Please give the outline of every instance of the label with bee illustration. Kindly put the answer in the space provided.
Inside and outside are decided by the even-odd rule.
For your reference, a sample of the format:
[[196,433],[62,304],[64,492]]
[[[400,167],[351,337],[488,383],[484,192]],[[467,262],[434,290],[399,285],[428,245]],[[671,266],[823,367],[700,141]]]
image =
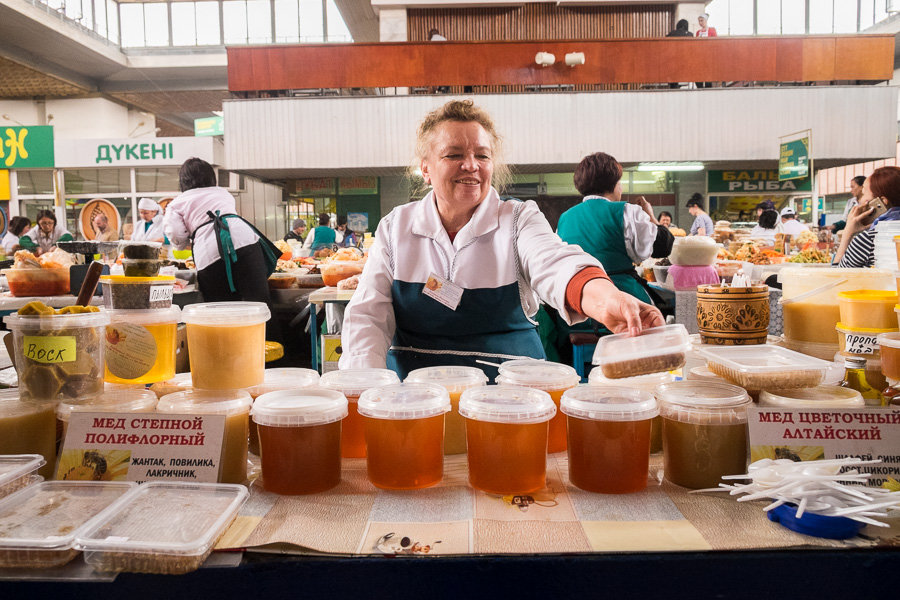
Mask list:
[[115,323],[106,327],[106,366],[112,374],[121,379],[130,380],[141,377],[150,371],[156,362],[158,350],[157,343],[153,335],[147,328],[140,325],[125,323]]

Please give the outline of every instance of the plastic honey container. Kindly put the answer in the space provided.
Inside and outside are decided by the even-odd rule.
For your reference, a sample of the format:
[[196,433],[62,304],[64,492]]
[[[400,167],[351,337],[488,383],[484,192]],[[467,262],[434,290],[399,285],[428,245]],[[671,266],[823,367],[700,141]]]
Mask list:
[[68,427],[68,423],[73,412],[95,412],[130,413],[153,412],[158,402],[157,396],[149,390],[139,389],[119,390],[107,392],[88,403],[60,403],[56,411],[57,417],[60,422],[64,440]]
[[450,399],[445,387],[428,383],[410,383],[389,385],[365,390],[358,398],[358,412],[363,418],[367,455],[367,477],[374,486],[384,489],[417,489],[431,486],[441,481],[443,474],[443,448],[444,416],[450,409]]
[[466,419],[469,474],[469,482],[472,487],[487,492],[501,495],[527,493],[542,489],[545,485],[548,432],[548,424],[558,411],[549,393],[541,390],[516,386],[497,385],[471,388],[461,394],[459,413]]
[[567,417],[568,439],[569,479],[576,486],[586,491],[609,494],[631,493],[646,489],[649,469],[652,418],[659,416],[658,404],[652,393],[635,389],[607,386],[582,386],[565,391],[560,408]]
[[877,341],[881,354],[881,367],[883,375],[887,378],[896,380],[900,380],[900,333],[884,333],[877,336]]
[[[589,385],[622,387],[640,390],[655,394],[655,390],[658,385],[674,381],[676,376],[669,372],[664,372],[622,379],[609,379],[603,376],[600,370],[594,369],[589,375]],[[662,418],[658,415],[651,420],[651,440],[650,451],[652,455],[662,451]]]
[[409,373],[405,382],[410,383],[417,383],[428,382],[444,386],[450,395],[452,410],[446,414],[444,441],[444,453],[448,455],[455,454],[461,454],[466,452],[466,430],[465,421],[459,412],[459,402],[461,393],[467,389],[485,385],[488,380],[487,376],[479,369],[471,367],[457,366],[442,366],[417,369]]
[[566,450],[566,430],[565,417],[558,411],[562,395],[565,391],[578,385],[581,379],[572,367],[552,362],[525,359],[503,362],[499,368],[499,374],[495,381],[499,385],[513,385],[533,388],[548,392],[557,407],[557,413],[550,422],[547,453],[562,452]]
[[248,440],[249,434],[249,413],[252,400],[248,392],[241,390],[233,390],[217,392],[198,390],[188,390],[163,396],[156,407],[158,412],[191,415],[222,415],[226,416],[219,474],[219,483],[243,483],[247,478]]
[[100,282],[104,305],[108,309],[144,310],[169,308],[172,304],[175,280],[174,276],[139,276],[105,275],[100,277]]
[[182,311],[182,319],[186,326],[193,386],[198,389],[213,390],[228,390],[249,388],[263,383],[265,366],[265,324],[271,316],[267,304],[252,302],[219,302],[189,305]]
[[880,351],[877,342],[877,336],[883,333],[896,332],[897,328],[883,329],[870,329],[855,327],[850,327],[843,323],[838,323],[836,327],[839,337],[839,355],[844,356],[874,358],[876,359],[880,357]]
[[742,474],[746,472],[749,451],[747,410],[752,401],[743,389],[729,384],[713,382],[686,381],[663,384],[657,388],[656,395],[660,403],[660,412],[663,420],[664,472],[666,480],[674,484],[693,489],[717,487],[724,475]]
[[[259,396],[273,392],[303,388],[316,385],[319,380],[319,373],[311,369],[299,368],[276,368],[265,370],[264,382],[247,390],[254,402]],[[251,419],[250,426],[249,451],[257,456],[260,452],[259,447],[258,429],[255,422]]]
[[156,394],[160,398],[166,395],[194,388],[191,373],[187,373],[180,373],[168,380],[156,383],[150,386],[150,390]]
[[869,329],[897,329],[897,319],[894,313],[894,308],[898,301],[898,295],[896,291],[875,290],[857,290],[853,291],[843,291],[838,294],[840,321],[847,327]]
[[791,409],[829,409],[862,408],[866,405],[863,398],[859,391],[848,388],[832,385],[821,385],[814,388],[791,389],[785,390],[765,390],[760,393],[759,402],[760,407]]
[[105,344],[105,381],[113,383],[128,383],[143,384],[154,383],[171,379],[175,374],[176,348],[176,333],[181,311],[176,305],[166,309],[148,310],[108,310],[111,321],[106,327]]
[[84,400],[103,393],[104,349],[105,326],[109,323],[109,316],[102,313],[92,312],[88,313],[41,316],[8,315],[2,319],[13,334],[19,388],[22,398],[35,401]]
[[16,491],[33,483],[43,480],[37,473],[38,469],[46,463],[41,455],[31,454],[21,454],[19,455],[0,455],[0,499],[11,494]]
[[319,382],[320,387],[341,392],[348,400],[348,415],[342,423],[342,458],[366,458],[366,443],[363,420],[358,411],[358,401],[361,394],[372,388],[395,384],[399,384],[400,380],[396,373],[388,369],[364,368],[333,371],[323,374]]
[[52,478],[56,457],[56,449],[57,429],[55,412],[57,404],[52,402],[40,403],[25,401],[21,399],[17,390],[0,390],[0,455],[25,454],[37,454],[42,456],[45,462],[38,473],[46,479]]
[[270,492],[289,495],[312,494],[325,491],[339,485],[341,478],[341,421],[348,415],[348,401],[341,392],[315,387],[301,389],[271,392],[258,397],[251,410],[251,416],[259,429],[263,486]]

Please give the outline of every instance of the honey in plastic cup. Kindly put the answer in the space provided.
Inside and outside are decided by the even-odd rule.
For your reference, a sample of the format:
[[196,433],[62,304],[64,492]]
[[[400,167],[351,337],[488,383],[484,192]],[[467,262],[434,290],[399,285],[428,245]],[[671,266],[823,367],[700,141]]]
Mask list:
[[727,383],[699,381],[683,381],[658,385],[656,396],[660,403],[660,412],[663,419],[664,475],[669,482],[688,488],[697,489],[717,487],[722,481],[722,476],[746,473],[749,452],[747,408],[753,403],[744,389]]
[[500,495],[528,493],[541,489],[545,486],[548,431],[548,424],[557,412],[556,405],[548,393],[540,390],[518,386],[494,385],[468,389],[461,394],[459,412],[466,420],[469,474],[469,483],[473,488]]
[[337,486],[341,479],[341,422],[348,414],[347,398],[339,392],[316,387],[272,392],[257,397],[250,414],[259,429],[263,487],[271,492],[288,495],[312,494],[322,492]]
[[22,400],[17,389],[0,390],[0,455],[25,454],[38,454],[44,457],[45,463],[37,472],[46,479],[52,478],[56,459],[56,442],[57,436],[56,403],[51,402],[39,403]]
[[358,402],[358,411],[363,419],[367,453],[367,477],[374,486],[384,489],[420,489],[440,483],[443,475],[443,448],[444,416],[450,409],[450,399],[445,387],[428,383],[390,384],[367,390],[360,395]]
[[[274,368],[265,370],[264,380],[262,384],[246,389],[254,401],[261,395],[273,392],[298,389],[317,385],[319,378],[318,372],[312,369],[298,368]],[[258,456],[260,452],[257,424],[251,418],[249,440],[249,452]]]
[[[676,376],[669,372],[664,372],[627,378],[611,379],[604,377],[600,369],[592,369],[589,375],[589,385],[625,387],[653,393],[658,385],[674,381]],[[651,421],[651,443],[650,450],[651,454],[656,454],[662,451],[662,418],[658,415]]]
[[[502,363],[499,368],[499,374],[495,381],[499,385],[515,385],[538,389],[549,393],[558,410],[562,395],[565,391],[578,385],[581,379],[573,367],[556,363],[526,359],[509,361]],[[549,427],[548,453],[562,452],[566,450],[566,424],[564,415],[558,412],[551,421]]]
[[218,302],[189,305],[182,311],[182,321],[186,323],[191,372],[194,388],[206,390],[229,390],[249,388],[263,383],[265,366],[265,324],[271,316],[267,304],[254,302]]
[[143,310],[106,310],[112,322],[106,326],[105,345],[105,369],[104,378],[106,382],[128,384],[150,384],[168,380],[175,376],[177,322],[180,320],[181,311],[176,305],[165,309]]
[[247,478],[249,423],[249,413],[252,402],[249,393],[243,390],[231,390],[218,392],[192,389],[167,395],[160,399],[156,410],[160,412],[193,415],[226,415],[218,483],[242,484]]
[[620,387],[590,385],[566,390],[561,401],[561,411],[567,416],[569,477],[572,484],[586,491],[608,494],[620,494],[637,492],[646,488],[648,479],[652,421],[659,413],[658,404],[653,394],[645,391]]
[[358,412],[358,401],[361,394],[371,388],[400,383],[400,379],[395,372],[387,369],[371,368],[362,368],[331,371],[323,374],[319,382],[320,387],[341,392],[348,400],[348,415],[342,423],[342,458],[366,458],[366,444],[363,419]]
[[417,369],[409,373],[405,382],[410,383],[426,382],[441,385],[447,389],[451,400],[451,411],[446,414],[444,440],[444,455],[462,454],[466,452],[466,437],[465,420],[459,413],[459,402],[461,393],[467,389],[485,385],[488,380],[487,376],[479,369],[473,367],[455,366],[440,366]]

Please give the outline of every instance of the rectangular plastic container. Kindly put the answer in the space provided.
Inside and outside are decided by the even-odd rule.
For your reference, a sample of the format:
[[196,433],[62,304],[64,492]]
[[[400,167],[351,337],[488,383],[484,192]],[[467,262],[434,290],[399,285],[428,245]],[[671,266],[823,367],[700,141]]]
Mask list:
[[610,379],[619,379],[673,370],[685,366],[686,354],[693,349],[686,329],[683,325],[677,324],[645,329],[638,337],[627,334],[617,334],[600,338],[593,357],[593,363],[601,367],[603,376]]
[[675,239],[671,253],[669,257],[671,264],[683,266],[706,266],[715,264],[718,252],[721,248],[712,238],[704,236],[692,236],[690,237],[680,237]]
[[212,551],[215,544],[234,520],[250,493],[244,486],[238,485],[167,482],[149,482],[137,488],[100,519],[80,531],[75,544],[76,548],[85,552],[85,561],[97,571],[169,574],[183,574],[197,569]]
[[331,287],[337,286],[339,282],[352,276],[357,275],[362,273],[365,261],[332,261],[319,264],[318,268],[322,276],[325,285]]
[[710,371],[743,388],[756,390],[769,389],[792,389],[818,386],[823,380],[830,363],[780,347],[758,345],[754,346],[718,347],[714,350],[702,349],[698,352],[706,359]]
[[891,329],[896,330],[897,321],[894,312],[894,308],[898,301],[898,295],[895,291],[873,290],[858,290],[838,293],[838,297],[841,322],[845,327],[887,330]]
[[42,455],[32,454],[22,455],[0,455],[0,499],[24,487],[42,480],[37,473],[38,469],[46,463]]
[[34,484],[26,487],[0,501],[0,567],[41,568],[61,566],[72,560],[78,553],[73,547],[76,536],[91,525],[128,492],[135,488],[138,484],[127,482],[105,482],[54,481]]
[[70,280],[69,267],[53,269],[4,269],[1,274],[6,275],[12,297],[32,297],[66,295],[70,294]]
[[170,276],[148,277],[139,277],[111,276],[101,276],[100,283],[105,308],[118,309],[139,309],[143,310],[165,308],[171,307],[174,288],[175,278]]

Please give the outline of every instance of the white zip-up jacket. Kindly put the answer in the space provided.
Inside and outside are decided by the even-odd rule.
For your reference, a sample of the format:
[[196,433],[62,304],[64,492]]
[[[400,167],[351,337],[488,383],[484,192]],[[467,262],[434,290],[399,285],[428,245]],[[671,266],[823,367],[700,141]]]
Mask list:
[[566,244],[554,232],[534,202],[502,201],[493,187],[471,219],[458,233],[452,243],[442,224],[431,192],[420,201],[397,207],[381,221],[357,290],[346,310],[342,331],[342,353],[340,368],[384,367],[396,326],[392,297],[392,287],[395,280],[412,283],[425,283],[433,273],[467,289],[496,288],[518,282],[523,311],[530,318],[536,314],[541,300],[554,307],[569,324],[585,321],[585,316],[570,311],[566,304],[566,287],[573,276],[586,267],[602,267],[596,259],[581,250],[579,246]]

